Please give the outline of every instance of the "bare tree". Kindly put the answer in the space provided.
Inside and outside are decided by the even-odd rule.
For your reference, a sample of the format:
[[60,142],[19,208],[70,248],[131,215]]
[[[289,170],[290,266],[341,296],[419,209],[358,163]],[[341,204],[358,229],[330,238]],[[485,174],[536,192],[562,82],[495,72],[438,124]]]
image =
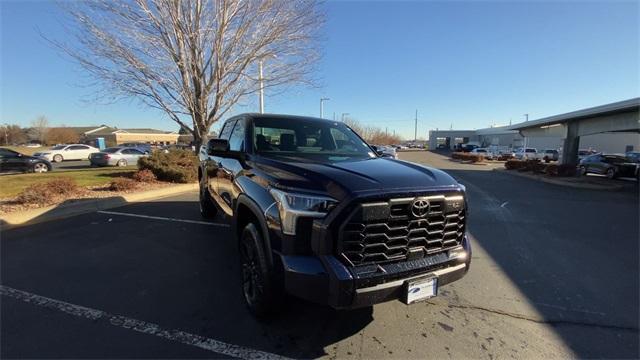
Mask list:
[[86,2],[68,2],[63,5],[72,20],[69,30],[77,40],[75,45],[53,41],[88,71],[101,87],[100,95],[112,100],[134,97],[149,106],[163,111],[174,121],[191,132],[198,147],[209,131],[210,127],[223,116],[242,98],[259,90],[257,65],[264,61],[263,87],[283,90],[294,84],[309,83],[319,55],[317,50],[318,32],[324,20],[320,5],[314,0],[95,0]]
[[0,142],[4,145],[13,145],[20,144],[26,142],[27,138],[26,131],[17,125],[3,124],[5,125],[0,126]]
[[345,118],[344,123],[357,133],[366,141],[370,144],[385,145],[398,144],[402,142],[402,140],[400,136],[392,134],[391,135],[382,129],[378,127],[370,126],[364,126],[357,120],[353,118]]
[[31,127],[29,132],[31,138],[38,141],[42,144],[45,144],[47,139],[47,135],[49,128],[49,121],[45,116],[41,115],[34,119],[31,123]]
[[79,142],[80,136],[77,132],[72,129],[63,125],[60,127],[50,128],[47,135],[47,142],[49,145],[62,144],[70,144]]

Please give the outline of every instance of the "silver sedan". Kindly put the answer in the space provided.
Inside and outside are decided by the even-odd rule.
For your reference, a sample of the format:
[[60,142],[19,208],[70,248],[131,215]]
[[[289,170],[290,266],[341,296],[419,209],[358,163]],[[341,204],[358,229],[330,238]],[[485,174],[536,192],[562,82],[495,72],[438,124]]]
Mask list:
[[138,159],[142,157],[147,157],[148,155],[136,148],[128,147],[113,147],[111,148],[107,148],[99,152],[91,154],[89,158],[91,165],[100,166],[125,166],[137,164]]

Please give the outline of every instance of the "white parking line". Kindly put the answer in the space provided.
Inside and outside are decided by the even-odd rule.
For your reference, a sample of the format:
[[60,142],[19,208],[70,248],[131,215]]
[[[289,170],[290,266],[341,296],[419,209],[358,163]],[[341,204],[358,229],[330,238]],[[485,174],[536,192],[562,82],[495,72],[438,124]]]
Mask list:
[[178,222],[191,223],[205,225],[223,227],[230,227],[229,224],[218,223],[214,223],[202,221],[183,219],[172,218],[166,217],[152,216],[139,214],[118,212],[110,211],[96,211],[99,213],[104,214],[124,216],[144,218],[148,219],[170,221]]
[[113,326],[159,337],[171,341],[193,346],[219,354],[244,359],[288,359],[279,355],[230,344],[209,338],[174,329],[165,329],[156,324],[109,313],[102,311],[53,299],[0,285],[0,294],[28,303],[47,308],[60,311],[81,318],[107,323]]

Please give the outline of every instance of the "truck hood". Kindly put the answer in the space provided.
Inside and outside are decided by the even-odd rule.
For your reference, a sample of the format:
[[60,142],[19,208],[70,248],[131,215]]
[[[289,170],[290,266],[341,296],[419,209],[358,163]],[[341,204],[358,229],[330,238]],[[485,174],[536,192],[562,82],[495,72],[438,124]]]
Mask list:
[[460,187],[457,181],[443,171],[409,162],[387,158],[380,158],[362,159],[329,163],[325,162],[312,162],[307,159],[303,159],[292,157],[280,157],[276,158],[263,158],[259,165],[254,166],[257,171],[264,170],[264,174],[269,176],[273,186],[284,189],[299,190],[325,193],[338,200],[342,199],[350,195],[359,195],[405,191],[419,191],[430,190],[435,188],[450,189]]

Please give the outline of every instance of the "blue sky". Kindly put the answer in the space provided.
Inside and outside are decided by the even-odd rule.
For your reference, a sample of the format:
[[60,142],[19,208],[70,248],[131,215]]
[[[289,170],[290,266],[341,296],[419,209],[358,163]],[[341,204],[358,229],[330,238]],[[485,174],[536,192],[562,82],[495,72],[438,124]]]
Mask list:
[[[368,2],[326,2],[328,20],[324,29],[323,56],[317,76],[321,81],[322,88],[301,88],[276,96],[266,96],[265,105],[266,112],[319,116],[319,97],[332,98],[325,105],[325,117],[348,113],[362,122],[395,131],[407,138],[413,138],[413,117],[418,108],[419,136],[424,137],[430,128],[477,128],[522,121],[526,112],[533,119],[639,96],[639,4],[634,2]],[[151,127],[174,130],[178,127],[161,113],[140,106],[134,100],[105,105],[91,102],[91,89],[83,86],[87,80],[81,70],[54,50],[39,35],[37,29],[53,38],[65,38],[59,23],[60,14],[53,2],[41,1],[29,2],[1,1],[1,89],[0,122],[26,125],[39,114],[45,114],[53,124],[80,125],[106,124],[122,127]],[[248,106],[236,108],[235,112],[257,111],[256,101],[247,101]]]

